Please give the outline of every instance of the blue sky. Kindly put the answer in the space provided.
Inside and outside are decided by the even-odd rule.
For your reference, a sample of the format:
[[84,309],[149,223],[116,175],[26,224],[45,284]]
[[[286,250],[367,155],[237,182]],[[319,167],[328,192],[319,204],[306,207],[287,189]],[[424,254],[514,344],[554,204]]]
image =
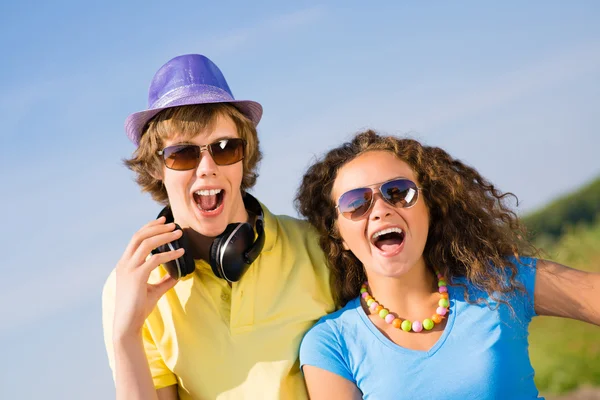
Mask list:
[[0,106],[2,149],[1,166],[4,257],[0,287],[0,340],[4,367],[0,377],[0,398],[113,399],[113,386],[103,346],[100,310],[101,286],[134,232],[157,214],[160,207],[140,191],[120,161],[135,149],[124,135],[123,122],[128,114],[146,108],[147,87],[155,71],[170,58],[185,53],[204,53],[222,69],[236,98],[258,100],[266,110],[258,129],[264,156],[254,193],[274,212],[296,215],[291,202],[301,175],[314,157],[364,128],[413,137],[444,149],[475,167],[503,190],[515,192],[522,201],[519,213],[530,211],[600,175],[600,112],[600,3],[589,1],[428,2],[426,6],[411,2],[184,2],[175,3],[98,1],[5,2],[0,3]]

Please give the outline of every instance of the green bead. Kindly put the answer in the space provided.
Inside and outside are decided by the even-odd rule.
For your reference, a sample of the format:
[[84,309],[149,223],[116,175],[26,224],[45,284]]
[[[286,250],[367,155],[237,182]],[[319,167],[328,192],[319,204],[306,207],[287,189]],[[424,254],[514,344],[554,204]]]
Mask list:
[[360,291],[360,293],[364,293],[368,291],[367,290],[366,288],[361,288]]
[[412,323],[408,320],[404,320],[401,325],[401,329],[407,332],[411,331],[412,327]]
[[372,299],[367,300],[367,306],[369,306],[370,308],[371,305],[375,300],[371,298]]
[[447,308],[449,305],[448,299],[444,298],[441,298],[438,303],[439,306],[442,307]]
[[381,318],[385,318],[389,313],[389,311],[388,310],[384,308],[385,309],[380,310],[379,315]]
[[423,322],[423,326],[425,330],[429,330],[433,329],[434,326],[434,322],[430,319],[425,319]]
[[439,280],[438,283],[438,287],[444,286],[448,286],[447,285],[446,281],[442,279],[443,280]]

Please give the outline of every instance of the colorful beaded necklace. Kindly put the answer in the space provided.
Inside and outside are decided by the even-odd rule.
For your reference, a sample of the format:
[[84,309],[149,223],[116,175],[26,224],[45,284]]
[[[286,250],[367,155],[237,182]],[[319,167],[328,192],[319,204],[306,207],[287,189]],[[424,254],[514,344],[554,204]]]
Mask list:
[[368,281],[363,284],[360,291],[361,295],[371,312],[376,313],[389,324],[398,329],[401,329],[407,332],[421,332],[423,329],[430,330],[434,328],[435,324],[439,324],[443,321],[443,317],[449,312],[449,298],[447,284],[443,276],[437,270],[435,271],[438,281],[438,290],[440,294],[440,298],[436,312],[431,318],[424,319],[423,322],[417,321],[412,322],[408,320],[403,320],[391,314],[389,310],[380,305],[368,291]]

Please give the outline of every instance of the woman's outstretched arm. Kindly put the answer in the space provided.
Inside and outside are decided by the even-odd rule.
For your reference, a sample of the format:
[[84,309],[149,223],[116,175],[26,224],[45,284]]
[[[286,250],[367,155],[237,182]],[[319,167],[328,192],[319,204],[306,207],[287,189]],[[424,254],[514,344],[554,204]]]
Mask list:
[[534,305],[537,315],[555,316],[575,319],[594,324],[600,325],[600,273],[595,273],[578,270],[551,261],[539,259],[537,263],[537,270],[534,294]]

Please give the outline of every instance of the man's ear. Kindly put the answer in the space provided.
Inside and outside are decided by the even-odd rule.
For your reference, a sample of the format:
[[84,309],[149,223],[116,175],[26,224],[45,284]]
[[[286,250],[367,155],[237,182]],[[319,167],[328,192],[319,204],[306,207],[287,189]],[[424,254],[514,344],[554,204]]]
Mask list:
[[159,181],[163,181],[164,179],[164,172],[162,168],[151,168],[151,169],[149,172],[151,176],[155,179]]

